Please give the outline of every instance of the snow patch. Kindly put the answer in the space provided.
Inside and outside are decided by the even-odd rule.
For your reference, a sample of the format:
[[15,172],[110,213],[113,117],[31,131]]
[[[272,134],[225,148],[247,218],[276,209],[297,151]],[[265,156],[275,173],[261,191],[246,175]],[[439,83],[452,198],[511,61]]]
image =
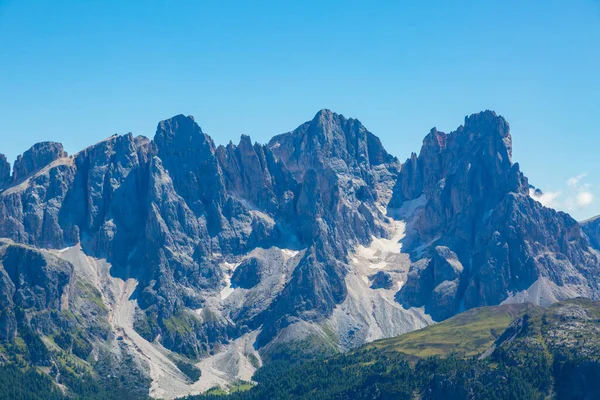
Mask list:
[[299,251],[297,250],[285,249],[281,249],[283,255],[287,262],[288,258],[289,259],[294,257],[299,254]]
[[[398,256],[401,255],[402,244],[399,242],[405,235],[405,230],[406,224],[402,221],[397,221],[391,220],[391,226],[393,233],[391,238],[378,238],[373,236],[370,245],[367,247],[360,245],[356,248],[354,257],[352,257],[353,264],[360,264],[366,266],[371,269],[385,269],[390,262],[396,262],[400,261]],[[408,259],[408,255],[405,255],[403,263],[407,261],[410,263]]]
[[64,253],[68,251],[74,247],[72,246],[68,247],[61,249],[55,251],[59,253]]

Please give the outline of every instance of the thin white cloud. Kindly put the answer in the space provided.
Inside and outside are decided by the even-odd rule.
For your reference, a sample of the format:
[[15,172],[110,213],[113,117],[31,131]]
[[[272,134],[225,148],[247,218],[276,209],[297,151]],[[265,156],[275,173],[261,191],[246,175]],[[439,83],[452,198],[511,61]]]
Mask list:
[[541,192],[530,189],[530,196],[547,207],[565,210],[569,212],[579,211],[588,207],[594,202],[595,198],[591,191],[592,185],[581,181],[587,176],[586,172],[570,178],[566,181],[567,189],[564,194],[560,191],[553,191]]
[[572,188],[577,188],[580,181],[587,176],[587,173],[582,173],[580,174],[572,177],[567,180],[567,185]]
[[534,189],[530,189],[530,196],[539,202],[546,207],[555,208],[559,206],[557,199],[561,196],[562,192],[559,191],[555,192],[543,192],[542,194],[536,193]]

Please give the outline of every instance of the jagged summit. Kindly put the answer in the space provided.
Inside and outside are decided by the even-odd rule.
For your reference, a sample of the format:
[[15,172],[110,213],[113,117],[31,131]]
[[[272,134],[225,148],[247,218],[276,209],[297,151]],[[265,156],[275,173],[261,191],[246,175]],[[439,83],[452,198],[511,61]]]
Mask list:
[[158,147],[173,146],[181,148],[187,144],[193,147],[197,145],[206,145],[214,149],[214,144],[209,136],[203,133],[201,127],[197,124],[192,116],[185,116],[181,114],[159,122],[156,133],[154,137],[154,141]]
[[275,136],[271,139],[268,146],[288,167],[296,176],[302,176],[307,169],[311,167],[322,168],[327,165],[335,169],[356,169],[365,170],[375,166],[387,163],[397,163],[397,159],[389,154],[383,147],[379,139],[365,128],[357,119],[348,118],[325,109],[318,112],[312,120],[304,123],[294,131]]
[[464,128],[478,129],[494,133],[497,132],[506,137],[509,133],[510,128],[508,122],[494,111],[490,110],[486,110],[481,112],[465,116]]
[[582,227],[583,231],[587,236],[591,243],[594,248],[600,250],[600,216],[596,216],[579,223]]
[[416,199],[423,194],[430,196],[444,176],[450,174],[456,179],[465,181],[476,179],[481,181],[476,184],[481,186],[480,197],[485,198],[488,192],[492,194],[497,191],[486,192],[483,188],[487,186],[489,189],[502,187],[502,193],[509,191],[528,193],[528,182],[519,169],[518,164],[512,164],[512,142],[509,126],[505,119],[492,111],[486,111],[465,117],[465,123],[452,132],[446,134],[433,127],[425,138],[418,156],[413,153],[403,166],[390,206],[394,208],[400,207],[403,201]]

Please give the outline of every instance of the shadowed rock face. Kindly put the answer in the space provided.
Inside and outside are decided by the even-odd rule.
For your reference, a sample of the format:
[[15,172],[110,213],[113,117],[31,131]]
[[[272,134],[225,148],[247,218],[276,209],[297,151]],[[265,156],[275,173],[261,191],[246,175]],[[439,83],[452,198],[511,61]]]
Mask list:
[[460,279],[464,269],[456,254],[447,247],[443,246],[438,246],[433,249],[431,258],[424,258],[412,264],[406,283],[398,294],[397,298],[403,305],[420,307],[425,305],[425,311],[437,320],[442,320],[454,315],[458,306],[459,297],[458,291],[460,283]]
[[238,287],[249,289],[255,286],[260,283],[262,277],[261,274],[262,269],[260,263],[257,259],[252,258],[244,261],[238,266],[232,276],[231,280],[232,284]]
[[[598,259],[578,225],[569,215],[545,208],[529,197],[528,181],[511,160],[512,146],[507,121],[490,111],[467,117],[463,126],[448,135],[433,129],[426,137],[419,155],[414,155],[402,166],[358,120],[323,110],[293,131],[276,136],[266,145],[254,144],[248,136],[242,136],[238,145],[216,146],[191,117],[179,115],[159,123],[154,140],[129,134],[111,137],[70,157],[55,143],[41,143],[26,152],[15,163],[12,179],[7,161],[0,156],[0,236],[37,248],[60,249],[79,244],[87,255],[109,261],[113,277],[133,278],[139,283],[133,296],[138,306],[135,328],[150,342],[158,338],[165,347],[197,358],[251,330],[261,330],[255,346],[265,346],[285,328],[300,321],[312,323],[326,320],[347,297],[348,255],[359,245],[367,246],[374,237],[388,237],[385,207],[392,213],[408,201],[424,198],[425,204],[411,222],[401,251],[410,252],[413,263],[396,299],[407,308],[422,307],[435,319],[444,319],[465,308],[497,304],[525,290],[542,277],[553,284],[555,297],[578,294],[597,296]],[[391,290],[395,285],[384,271],[371,277],[371,289]],[[230,293],[237,287],[249,296],[241,299]],[[8,282],[2,292],[12,293]]]
[[595,249],[600,250],[600,217],[596,217],[591,219],[590,219],[581,223],[582,229],[587,236],[591,244]]
[[10,182],[11,176],[11,166],[9,162],[7,160],[5,155],[4,154],[0,154],[0,188],[4,186]]
[[371,289],[391,289],[394,283],[391,278],[389,274],[383,271],[379,271],[371,276]]

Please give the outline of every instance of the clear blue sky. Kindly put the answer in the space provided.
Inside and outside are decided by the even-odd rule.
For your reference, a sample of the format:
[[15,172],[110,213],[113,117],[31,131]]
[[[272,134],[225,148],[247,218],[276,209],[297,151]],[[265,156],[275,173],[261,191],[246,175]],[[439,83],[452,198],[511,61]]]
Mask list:
[[[533,184],[547,191],[556,207],[567,209],[579,220],[600,213],[599,123],[600,113],[600,4],[598,0],[464,1],[159,1],[52,1],[0,0],[0,151],[12,159],[39,140],[61,140],[69,152],[75,152],[114,133],[132,132],[152,137],[158,121],[180,113],[191,114],[218,144],[237,139],[242,132],[263,143],[273,135],[291,130],[324,107],[361,120],[401,161],[419,149],[423,137],[433,125],[448,132],[461,124],[466,114],[492,108],[510,121],[514,140],[514,156]],[[566,181],[585,174],[580,180]]]

